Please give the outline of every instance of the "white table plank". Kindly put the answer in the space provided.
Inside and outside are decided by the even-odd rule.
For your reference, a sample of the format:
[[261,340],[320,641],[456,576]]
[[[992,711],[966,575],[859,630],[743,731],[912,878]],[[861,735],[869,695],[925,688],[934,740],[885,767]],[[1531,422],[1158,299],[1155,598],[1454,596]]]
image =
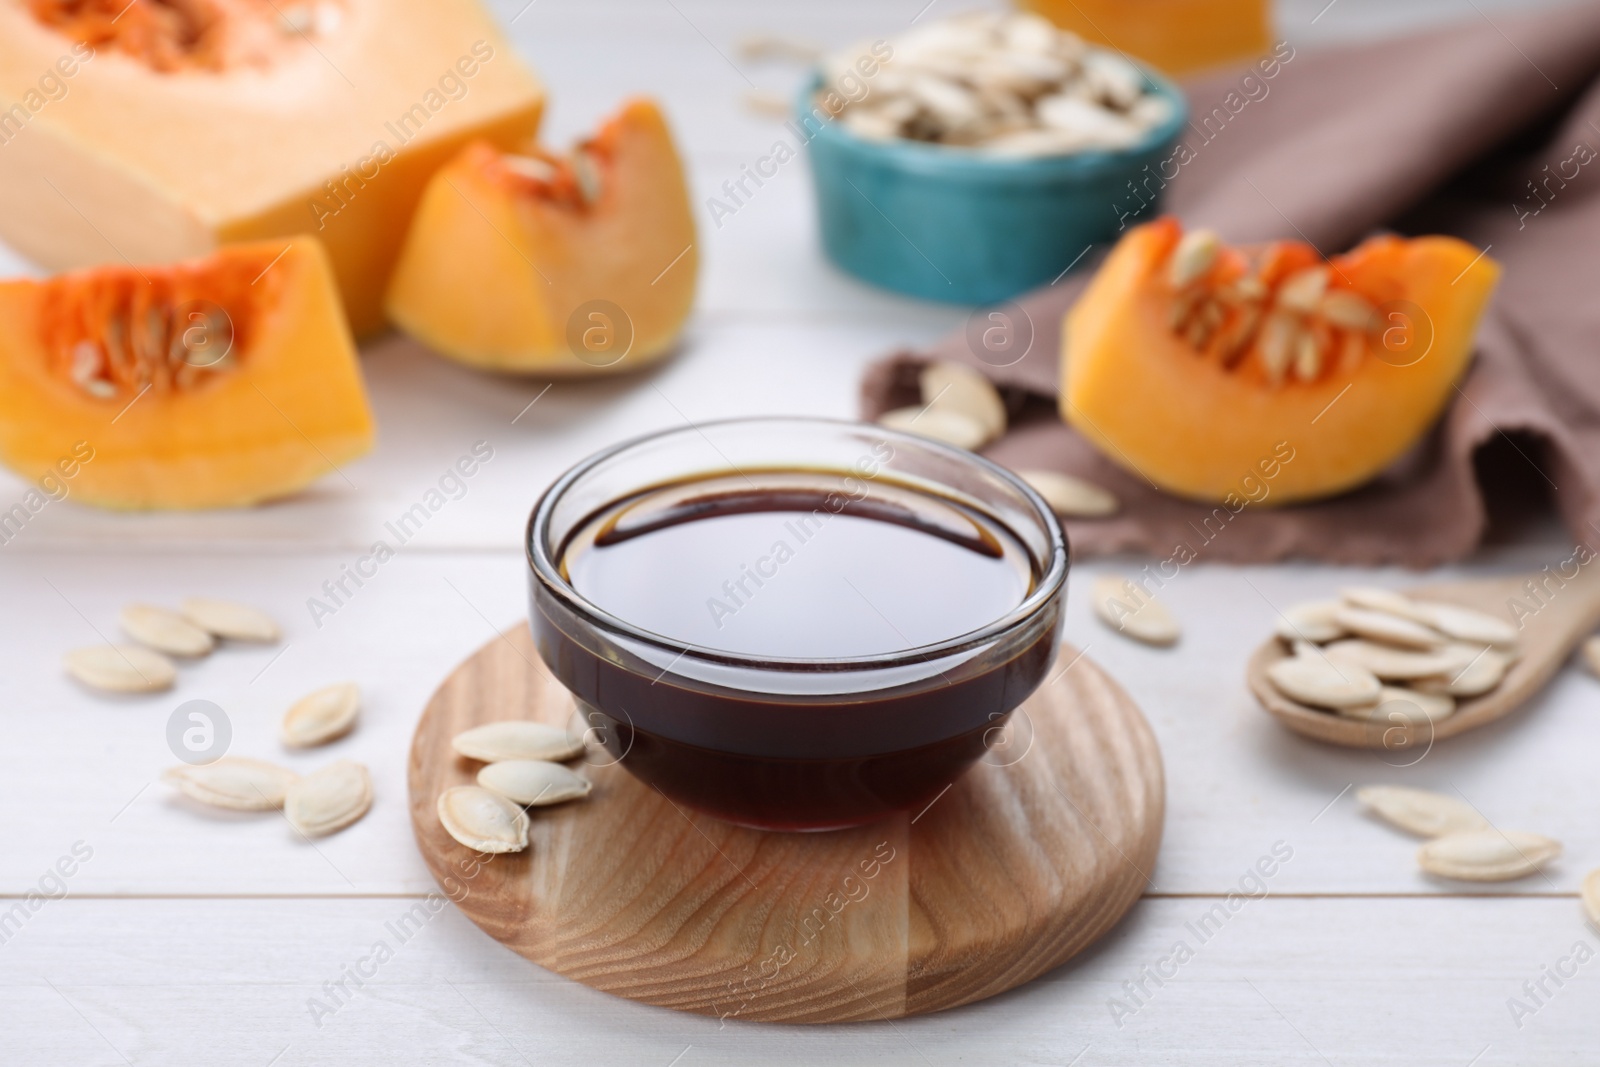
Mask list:
[[[1350,1064],[1456,1067],[1593,1062],[1594,1020],[1600,1008],[1596,931],[1583,925],[1573,900],[1253,900],[1221,919],[1216,899],[1165,899],[1146,902],[1092,954],[1010,994],[974,1006],[888,1025],[772,1026],[689,1016],[621,1001],[545,972],[494,943],[447,904],[428,922],[398,927],[417,901],[85,901],[51,901],[5,944],[0,981],[12,1017],[28,1023],[6,1034],[9,1064],[182,1064],[237,1067],[410,1063],[703,1065],[868,1063],[925,1067],[950,1064],[1127,1065],[1156,1063],[1232,1067]],[[1560,965],[1570,976],[1536,1003],[1521,987]],[[1536,1009],[1514,1020],[1508,998]],[[366,971],[358,989],[345,974]],[[343,980],[349,996],[326,986]]]

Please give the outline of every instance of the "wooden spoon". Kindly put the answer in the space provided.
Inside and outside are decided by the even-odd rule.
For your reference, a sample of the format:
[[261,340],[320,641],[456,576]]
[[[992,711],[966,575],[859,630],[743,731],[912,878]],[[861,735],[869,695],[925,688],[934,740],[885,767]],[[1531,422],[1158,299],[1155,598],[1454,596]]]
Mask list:
[[1563,577],[1555,566],[1534,574],[1424,586],[1407,592],[1415,599],[1453,604],[1485,612],[1519,627],[1519,657],[1497,687],[1480,696],[1460,700],[1454,713],[1437,722],[1409,725],[1382,720],[1366,721],[1348,718],[1293,701],[1279,692],[1267,679],[1267,667],[1293,653],[1276,635],[1256,649],[1247,666],[1247,683],[1265,709],[1294,731],[1325,742],[1347,746],[1395,750],[1419,748],[1492,722],[1517,709],[1540,690],[1569,657],[1573,649],[1600,624],[1600,565],[1580,566],[1575,577]]

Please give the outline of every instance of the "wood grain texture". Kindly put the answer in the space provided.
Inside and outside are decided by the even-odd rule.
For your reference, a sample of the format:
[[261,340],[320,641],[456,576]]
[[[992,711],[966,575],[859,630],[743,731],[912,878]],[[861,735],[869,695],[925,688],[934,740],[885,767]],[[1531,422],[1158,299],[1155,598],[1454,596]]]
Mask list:
[[418,845],[436,880],[474,922],[518,953],[560,974],[606,992],[676,1009],[745,1020],[815,1022],[896,1018],[967,1004],[1017,986],[1065,962],[1111,928],[1146,888],[1159,844],[1164,811],[1163,771],[1153,734],[1126,694],[1092,662],[1065,645],[1053,680],[1016,712],[1001,745],[926,809],[857,829],[819,834],[777,834],[736,827],[690,812],[638,781],[600,752],[585,772],[597,786],[588,801],[535,812],[529,850],[489,859],[459,845],[438,824],[434,803],[442,789],[471,781],[480,764],[457,758],[448,744],[454,733],[485,722],[520,717],[566,724],[573,702],[541,665],[523,626],[483,646],[445,681],[427,705],[414,736],[408,772],[409,807]]
[[1283,641],[1274,635],[1256,649],[1247,666],[1248,685],[1264,708],[1286,726],[1304,735],[1342,746],[1423,753],[1434,743],[1493,722],[1522,707],[1547,684],[1570,656],[1574,648],[1600,624],[1600,567],[1592,563],[1576,567],[1573,577],[1564,578],[1554,566],[1538,573],[1461,582],[1432,584],[1405,591],[1413,598],[1471,607],[1520,626],[1520,656],[1497,687],[1479,696],[1461,700],[1452,714],[1438,722],[1409,725],[1380,720],[1366,721],[1348,718],[1293,701],[1274,688],[1265,673],[1272,664],[1292,654]]

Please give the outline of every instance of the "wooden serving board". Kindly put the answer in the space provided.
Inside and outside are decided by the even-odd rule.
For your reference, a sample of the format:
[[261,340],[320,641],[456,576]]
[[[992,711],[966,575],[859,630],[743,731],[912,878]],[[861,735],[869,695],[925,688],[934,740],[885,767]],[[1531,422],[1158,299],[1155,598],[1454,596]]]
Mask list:
[[628,774],[598,747],[585,773],[596,785],[587,801],[532,811],[531,846],[521,853],[484,857],[450,839],[436,819],[436,797],[449,786],[472,782],[480,764],[455,757],[449,741],[459,730],[518,716],[567,725],[575,704],[543,666],[523,625],[490,642],[454,671],[429,701],[414,736],[408,775],[410,808],[418,846],[441,887],[477,925],[520,954],[559,974],[622,997],[687,1011],[748,1020],[808,1022],[885,1019],[940,1010],[996,995],[1060,965],[1112,928],[1149,882],[1161,835],[1165,797],[1160,755],[1149,726],[1124,691],[1097,666],[1066,645],[1049,681],[1014,714],[1000,745],[923,811],[844,831],[790,835],[736,827],[681,807]]

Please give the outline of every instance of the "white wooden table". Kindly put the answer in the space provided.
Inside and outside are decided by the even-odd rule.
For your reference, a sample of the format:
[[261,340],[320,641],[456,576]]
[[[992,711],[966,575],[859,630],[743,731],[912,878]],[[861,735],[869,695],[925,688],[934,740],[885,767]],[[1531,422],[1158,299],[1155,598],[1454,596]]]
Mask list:
[[[20,903],[24,916],[0,927],[0,1064],[240,1066],[409,1063],[697,1065],[713,1063],[1036,1064],[1571,1064],[1600,1062],[1600,961],[1557,983],[1544,976],[1600,949],[1575,897],[1583,872],[1600,864],[1595,758],[1600,749],[1600,683],[1572,669],[1524,714],[1433,750],[1419,762],[1321,747],[1288,734],[1258,710],[1242,686],[1243,661],[1280,606],[1356,580],[1400,584],[1412,576],[1311,566],[1186,568],[1163,595],[1189,626],[1177,650],[1153,651],[1110,636],[1073,600],[1066,632],[1128,686],[1157,729],[1166,760],[1170,801],[1164,843],[1147,896],[1099,948],[1027,987],[966,1009],[888,1024],[804,1028],[718,1022],[619,1001],[549,974],[508,952],[448,907],[402,944],[387,927],[434,887],[413,847],[403,788],[408,737],[425,699],[451,666],[526,611],[519,537],[530,502],[556,472],[598,447],[637,432],[723,415],[783,412],[852,415],[859,368],[892,345],[928,341],[961,322],[965,312],[872,293],[830,270],[818,253],[804,163],[792,163],[720,230],[702,216],[703,295],[681,358],[640,378],[544,388],[472,374],[394,337],[371,346],[364,359],[382,431],[378,451],[294,501],[248,512],[120,517],[53,503],[0,551],[0,828],[0,914]],[[553,91],[548,127],[562,142],[636,89],[665,99],[703,197],[770,145],[779,129],[740,104],[748,83],[788,92],[795,70],[734,64],[738,36],[770,30],[836,44],[902,29],[925,0],[751,4],[730,0],[497,0],[498,9]],[[166,719],[181,700],[217,702],[233,724],[232,749],[305,769],[342,755],[371,765],[378,799],[363,823],[309,847],[275,816],[231,817],[181,803],[154,779],[170,763]],[[125,702],[96,699],[68,682],[58,666],[62,650],[113,634],[118,605],[199,592],[262,604],[287,624],[286,646],[220,654],[185,670],[173,694]],[[1349,787],[1385,780],[1462,794],[1498,824],[1557,836],[1568,852],[1547,874],[1477,892],[1424,878],[1412,860],[1415,843],[1358,812]],[[1307,47],[1453,18],[1497,18],[1515,4],[1485,0],[1292,0],[1281,14],[1286,35]],[[495,458],[344,606],[316,626],[306,604],[478,440],[491,442]],[[280,711],[301,692],[346,677],[363,685],[369,706],[360,730],[328,751],[289,755],[275,741]],[[1571,554],[1563,533],[1551,528],[1450,573],[1538,567]],[[1257,898],[1225,911],[1247,870],[1275,848],[1293,853]],[[383,940],[394,954],[358,986],[347,975]],[[61,891],[46,873],[76,849],[81,860]],[[0,504],[21,498],[23,483],[1,477]],[[1079,566],[1077,589],[1112,561]],[[311,997],[338,1010],[314,1018]],[[1227,921],[1200,924],[1221,903]]]

